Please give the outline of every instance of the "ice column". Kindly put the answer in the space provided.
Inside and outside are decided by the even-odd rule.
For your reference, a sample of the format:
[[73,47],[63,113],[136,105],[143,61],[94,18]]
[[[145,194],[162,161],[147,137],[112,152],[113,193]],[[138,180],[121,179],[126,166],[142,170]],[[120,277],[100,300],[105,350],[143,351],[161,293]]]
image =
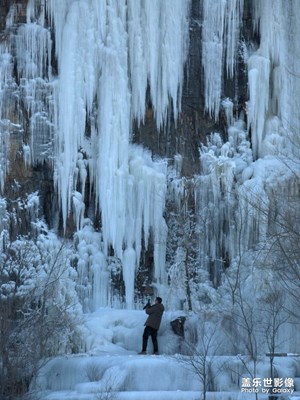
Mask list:
[[[12,87],[15,83],[12,76],[13,68],[13,64],[12,55],[10,54],[10,50],[6,45],[1,43],[0,46],[0,119],[8,118],[7,112],[9,109],[9,105],[7,101],[8,94]],[[6,108],[6,103],[8,106]]]
[[174,0],[147,0],[143,2],[128,0],[128,42],[130,82],[132,97],[132,115],[139,120],[143,120],[145,113],[145,98],[148,82],[150,86],[150,94],[158,129],[165,121],[170,99],[171,97],[175,122],[181,106],[181,96],[183,81],[183,66],[186,60],[188,45],[188,18],[190,1]]
[[257,158],[261,155],[261,142],[264,136],[265,123],[269,116],[277,115],[281,120],[283,127],[288,133],[291,142],[290,149],[292,153],[298,152],[299,146],[292,145],[298,140],[296,134],[299,130],[300,126],[298,93],[300,89],[300,79],[298,71],[300,70],[300,59],[294,54],[299,54],[300,46],[298,38],[300,33],[299,21],[300,11],[300,3],[296,0],[291,0],[290,2],[265,0],[256,2],[254,7],[255,19],[255,27],[259,30],[261,38],[259,49],[248,60],[249,90],[250,99],[249,104],[249,120],[252,136],[254,153]]
[[51,57],[52,43],[49,30],[36,23],[31,23],[29,24],[21,25],[17,33],[16,40],[17,50],[16,48],[17,56],[17,68],[19,77],[22,77],[28,79],[37,78],[46,76],[51,78]]
[[107,46],[102,48],[101,57],[101,72],[98,85],[98,97],[99,101],[98,112],[98,119],[99,133],[97,146],[99,153],[97,164],[97,174],[96,181],[102,220],[103,234],[106,249],[111,244],[114,249],[117,257],[122,259],[124,239],[126,232],[127,192],[128,162],[130,118],[130,97],[128,77],[126,42],[127,38],[126,29],[126,11],[125,2],[119,2],[119,7],[108,7],[107,17],[108,19]]
[[[51,65],[52,43],[50,31],[42,26],[44,22],[44,18],[37,18],[40,22],[29,22],[19,27],[15,38],[16,46],[17,71],[20,82],[20,90],[22,99],[29,115],[30,121],[31,140],[25,145],[27,150],[29,145],[30,156],[29,162],[42,162],[49,160],[49,156],[53,151],[53,123],[51,120],[53,116],[52,108],[53,102],[51,101],[53,88],[52,83],[52,67]],[[30,7],[28,7],[28,12],[30,11]]]
[[[243,184],[243,172],[249,169],[248,177],[250,177],[250,166],[253,160],[244,122],[240,120],[234,121],[228,130],[229,141],[224,144],[219,134],[215,133],[210,136],[206,146],[202,146],[200,155],[201,169],[201,174],[198,178],[196,194],[196,202],[201,224],[199,224],[200,234],[199,250],[200,266],[209,270],[215,268],[214,274],[215,278],[224,268],[223,263],[230,261],[240,253],[240,243],[243,238],[241,234],[242,229],[247,230],[247,222],[243,220],[237,199],[238,188]],[[243,216],[247,216],[247,210],[243,207]]]
[[250,179],[245,181],[243,185],[238,188],[239,206],[239,211],[238,216],[240,237],[238,238],[240,241],[240,248],[241,254],[251,248],[258,243],[266,238],[268,231],[269,224],[268,217],[269,200],[268,195],[264,187],[265,183],[262,178],[259,176],[255,179]]
[[209,0],[203,0],[203,17],[202,40],[202,59],[204,75],[205,94],[205,109],[209,112],[210,116],[215,115],[215,119],[218,119],[219,106],[221,91],[222,78],[223,56],[223,45],[224,23],[226,4],[226,0],[212,2]]
[[226,70],[229,77],[233,76],[234,70],[236,51],[239,34],[240,21],[243,9],[243,0],[223,0],[217,1],[203,0],[203,7],[202,42],[202,61],[204,76],[204,84],[205,108],[211,117],[213,114],[217,121],[219,111],[223,77],[224,60],[226,54]]
[[0,44],[0,189],[2,193],[4,187],[6,174],[8,170],[9,164],[8,166],[10,143],[10,124],[8,112],[12,101],[11,96],[14,89],[14,82],[12,76],[12,71],[13,67],[11,54],[9,54],[9,50],[4,44]]
[[[300,3],[295,0],[288,3],[281,1],[281,6],[276,17],[281,23],[281,28],[277,29],[275,25],[272,34],[276,30],[280,32],[281,38],[280,44],[278,43],[276,48],[280,58],[280,67],[279,71],[281,78],[281,86],[277,87],[276,93],[272,96],[279,100],[278,112],[275,112],[281,119],[283,126],[286,131],[290,132],[289,136],[290,142],[289,150],[299,158],[300,154],[299,132],[300,128],[300,106],[299,102],[300,84],[300,59],[298,55],[300,54],[300,40],[299,42],[300,30],[299,22],[300,16]],[[265,14],[265,24],[267,25],[266,16]],[[270,49],[272,44],[271,42]]]
[[232,78],[234,74],[235,63],[237,54],[237,48],[239,37],[239,31],[241,24],[241,20],[243,13],[244,4],[244,0],[227,0],[226,15],[227,18],[225,28],[225,36],[224,40],[226,45],[225,49],[226,57],[226,68],[228,77]]
[[1,192],[3,192],[5,183],[5,178],[9,168],[9,164],[8,162],[9,158],[10,144],[10,130],[9,121],[1,121],[0,119],[0,186]]
[[[200,158],[202,169],[202,173],[199,177],[199,190],[197,194],[198,205],[202,223],[200,237],[200,265],[209,270],[211,262],[216,267],[220,262],[226,252],[229,257],[233,251],[229,248],[235,241],[235,230],[230,229],[234,222],[234,195],[233,197],[234,187],[235,165],[233,158],[228,156],[226,152],[226,147],[230,146],[229,143],[223,144],[219,134],[212,134],[207,147],[203,147]],[[225,225],[229,224],[225,234],[223,231]]]
[[270,62],[268,58],[255,54],[250,57],[248,63],[249,75],[249,95],[250,99],[248,103],[248,127],[251,128],[251,138],[254,158],[258,158],[261,153],[261,148],[264,135],[264,129],[265,119],[269,103],[269,86]]

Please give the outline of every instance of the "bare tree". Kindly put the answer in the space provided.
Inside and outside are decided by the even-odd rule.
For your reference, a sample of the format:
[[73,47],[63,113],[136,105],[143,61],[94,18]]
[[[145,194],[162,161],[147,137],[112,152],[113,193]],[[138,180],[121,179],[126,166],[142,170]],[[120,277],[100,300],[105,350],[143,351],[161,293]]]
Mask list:
[[113,367],[106,370],[101,366],[95,362],[87,364],[86,370],[86,374],[90,382],[98,382],[99,386],[94,397],[98,400],[117,400],[117,388],[119,383],[118,376],[118,371],[115,371]]
[[69,293],[65,297],[61,294],[64,292],[63,285],[69,283],[68,271],[70,267],[62,245],[60,248],[54,247],[51,252],[43,253],[37,243],[31,240],[22,238],[8,246],[3,264],[1,268],[0,291],[1,298],[0,307],[0,326],[1,330],[0,343],[1,372],[0,377],[0,393],[3,399],[11,399],[23,394],[28,390],[30,381],[33,379],[41,365],[41,360],[52,355],[67,351],[77,351],[73,346],[75,337],[78,332],[77,326],[78,321],[76,314],[73,309],[77,307],[76,298]]
[[198,343],[196,344],[185,341],[184,345],[189,355],[177,355],[176,360],[182,364],[188,369],[192,371],[197,375],[202,386],[202,400],[206,400],[208,391],[213,391],[214,387],[214,380],[218,374],[222,371],[222,366],[218,365],[217,367],[217,371],[212,372],[213,366],[215,360],[214,356],[215,356],[221,344],[219,336],[218,337],[219,328],[218,324],[206,321],[205,321],[200,329]]
[[[274,382],[275,372],[274,361],[276,353],[282,344],[283,343],[279,343],[279,334],[280,328],[289,320],[289,316],[285,309],[284,305],[285,301],[285,297],[282,291],[277,289],[271,290],[269,294],[262,302],[262,307],[264,312],[264,316],[262,326],[263,334],[264,334],[269,353],[266,355],[269,357],[270,367],[270,374],[271,382]],[[276,399],[275,395],[268,398],[271,400]]]

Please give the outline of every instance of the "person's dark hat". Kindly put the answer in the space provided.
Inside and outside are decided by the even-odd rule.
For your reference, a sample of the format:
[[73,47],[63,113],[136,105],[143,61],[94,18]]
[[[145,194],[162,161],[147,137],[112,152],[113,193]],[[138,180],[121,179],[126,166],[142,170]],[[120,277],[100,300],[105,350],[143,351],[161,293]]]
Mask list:
[[162,303],[162,298],[160,297],[156,297],[156,300],[160,303]]

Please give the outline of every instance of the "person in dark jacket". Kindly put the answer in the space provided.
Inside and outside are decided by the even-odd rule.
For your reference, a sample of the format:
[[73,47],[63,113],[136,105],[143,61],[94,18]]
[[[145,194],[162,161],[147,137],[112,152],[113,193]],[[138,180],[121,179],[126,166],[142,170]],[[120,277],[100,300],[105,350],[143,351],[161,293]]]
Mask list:
[[153,346],[153,350],[154,354],[158,354],[158,350],[157,333],[160,326],[161,321],[164,310],[164,307],[162,303],[162,299],[160,297],[156,297],[155,304],[151,306],[149,302],[145,308],[146,313],[149,315],[145,323],[145,327],[143,335],[143,341],[142,350],[139,354],[144,355],[142,354],[146,354],[148,339],[150,335],[152,340]]

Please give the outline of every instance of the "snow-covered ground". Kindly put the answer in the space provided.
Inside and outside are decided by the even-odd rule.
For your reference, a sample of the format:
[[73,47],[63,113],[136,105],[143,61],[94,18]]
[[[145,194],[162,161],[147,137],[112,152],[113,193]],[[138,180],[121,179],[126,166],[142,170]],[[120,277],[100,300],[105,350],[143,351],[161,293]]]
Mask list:
[[[45,400],[116,400],[199,400],[201,396],[202,381],[187,364],[182,362],[182,356],[175,353],[180,347],[181,338],[173,333],[169,322],[183,313],[181,312],[166,312],[158,336],[160,355],[156,356],[152,354],[152,344],[150,339],[148,345],[148,355],[142,356],[137,354],[141,349],[143,326],[146,319],[145,311],[129,310],[116,310],[104,308],[86,316],[84,329],[85,335],[83,346],[85,353],[67,355],[54,358],[48,361],[41,369],[37,379],[32,385],[32,390],[37,391],[39,396]],[[217,356],[218,367],[212,366],[214,373],[214,390],[207,393],[207,400],[232,400],[255,399],[255,393],[243,393],[239,384],[243,371],[236,372],[236,358],[231,356]],[[295,362],[292,358],[285,358],[278,361],[277,365],[280,377],[295,376],[296,371]],[[258,370],[262,380],[266,372],[266,363],[262,363]],[[268,399],[268,395],[259,392],[259,400]],[[283,397],[295,400],[300,399],[294,391],[293,397]],[[216,372],[220,365],[224,365],[222,371]]]

